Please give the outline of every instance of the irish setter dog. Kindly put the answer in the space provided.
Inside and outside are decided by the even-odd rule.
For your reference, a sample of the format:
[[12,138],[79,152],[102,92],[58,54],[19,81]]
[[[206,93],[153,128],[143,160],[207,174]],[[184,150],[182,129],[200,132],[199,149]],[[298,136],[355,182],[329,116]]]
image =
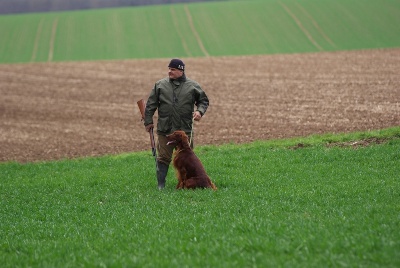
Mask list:
[[171,144],[175,145],[175,151],[174,155],[173,164],[177,174],[178,179],[178,183],[175,189],[184,189],[207,188],[211,188],[216,190],[217,188],[206,173],[206,172],[199,158],[195,154],[191,148],[189,144],[188,138],[184,131],[178,130],[167,136],[168,143],[166,144]]

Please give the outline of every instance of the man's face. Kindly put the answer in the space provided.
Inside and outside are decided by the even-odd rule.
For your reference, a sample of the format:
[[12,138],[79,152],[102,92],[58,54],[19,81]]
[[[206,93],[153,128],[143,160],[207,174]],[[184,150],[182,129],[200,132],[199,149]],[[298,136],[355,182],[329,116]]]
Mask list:
[[183,71],[175,68],[169,68],[168,74],[170,79],[176,79],[182,76],[183,75]]

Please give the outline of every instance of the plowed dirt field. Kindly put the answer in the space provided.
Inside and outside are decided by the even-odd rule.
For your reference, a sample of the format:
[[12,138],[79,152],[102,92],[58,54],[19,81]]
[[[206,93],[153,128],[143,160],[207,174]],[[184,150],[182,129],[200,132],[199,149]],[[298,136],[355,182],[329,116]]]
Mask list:
[[[200,58],[185,58],[187,76],[198,81],[206,92],[210,100],[209,110],[200,122],[194,123],[196,145],[250,142],[256,140],[261,140],[320,134],[371,130],[400,125],[400,49],[378,50],[236,57]],[[0,130],[0,162],[13,161],[24,162],[116,154],[150,149],[148,134],[140,121],[140,115],[136,102],[142,98],[146,99],[155,81],[166,76],[169,59],[139,60],[0,65],[0,111],[1,115]]]

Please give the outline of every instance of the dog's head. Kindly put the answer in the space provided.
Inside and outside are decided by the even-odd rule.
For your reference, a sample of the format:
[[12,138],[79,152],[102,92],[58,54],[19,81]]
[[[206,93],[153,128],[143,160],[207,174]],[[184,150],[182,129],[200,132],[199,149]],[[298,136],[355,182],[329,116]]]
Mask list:
[[189,143],[188,138],[185,132],[180,130],[177,130],[171,134],[166,136],[167,140],[168,140],[167,145],[174,145],[177,147],[184,147],[189,146]]

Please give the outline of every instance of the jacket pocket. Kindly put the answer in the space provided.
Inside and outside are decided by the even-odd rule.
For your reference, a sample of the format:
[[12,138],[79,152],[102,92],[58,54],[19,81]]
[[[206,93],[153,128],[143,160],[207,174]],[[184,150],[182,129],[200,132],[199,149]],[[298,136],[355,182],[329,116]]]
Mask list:
[[182,130],[186,132],[190,132],[192,128],[192,118],[190,117],[188,118],[181,118],[181,126]]
[[172,127],[172,125],[170,117],[163,117],[158,119],[157,130],[164,133],[169,133],[171,131]]

